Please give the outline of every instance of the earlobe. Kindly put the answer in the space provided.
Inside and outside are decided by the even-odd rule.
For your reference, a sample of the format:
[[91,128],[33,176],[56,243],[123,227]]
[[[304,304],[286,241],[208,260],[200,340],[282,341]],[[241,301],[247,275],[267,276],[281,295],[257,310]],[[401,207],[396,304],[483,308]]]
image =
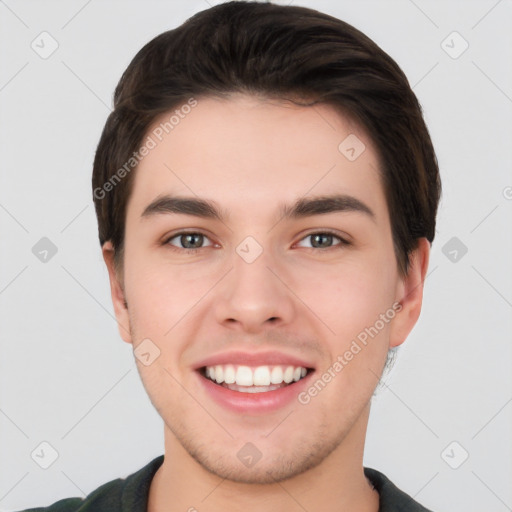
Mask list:
[[417,247],[411,254],[409,259],[410,263],[407,275],[403,277],[397,289],[396,301],[401,304],[401,309],[392,322],[390,332],[390,348],[398,346],[404,342],[416,323],[419,317],[421,309],[423,297],[423,288],[429,261],[430,247],[429,241],[425,238],[419,238]]
[[122,280],[122,276],[119,276],[115,269],[114,260],[114,256],[115,252],[111,242],[107,240],[102,247],[102,253],[108,271],[109,277],[112,301],[120,335],[123,340],[128,343],[132,343],[128,310],[128,305],[125,298],[124,286]]

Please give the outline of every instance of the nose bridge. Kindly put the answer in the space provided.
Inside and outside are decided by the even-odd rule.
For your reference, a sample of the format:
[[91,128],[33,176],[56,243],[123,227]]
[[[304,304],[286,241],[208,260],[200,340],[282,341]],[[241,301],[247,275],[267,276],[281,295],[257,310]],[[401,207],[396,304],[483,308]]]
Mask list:
[[232,256],[232,270],[223,285],[222,292],[219,299],[216,314],[220,322],[235,322],[243,325],[245,329],[256,330],[262,327],[268,320],[285,322],[289,321],[293,312],[293,306],[289,291],[276,276],[277,261],[270,249],[265,247],[252,236],[248,236],[235,248],[235,252]]

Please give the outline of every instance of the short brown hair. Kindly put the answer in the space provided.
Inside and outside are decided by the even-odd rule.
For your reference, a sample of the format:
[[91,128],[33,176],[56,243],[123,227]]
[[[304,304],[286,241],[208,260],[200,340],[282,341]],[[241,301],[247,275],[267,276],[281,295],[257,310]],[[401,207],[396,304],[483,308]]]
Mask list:
[[417,245],[418,238],[425,237],[432,243],[435,234],[436,216],[441,190],[438,164],[427,127],[423,119],[421,107],[404,74],[394,60],[364,34],[341,20],[309,8],[256,2],[232,1],[199,12],[177,28],[160,34],[144,46],[133,59],[123,74],[114,94],[114,109],[108,117],[95,154],[92,179],[93,195],[98,222],[100,245],[109,239],[114,246],[116,267],[122,267],[127,202],[132,190],[134,177],[127,162],[135,169],[137,161],[131,156],[136,152],[155,118],[188,101],[191,97],[224,96],[237,91],[272,98],[309,100],[303,105],[324,104],[331,105],[360,124],[372,140],[380,157],[382,182],[387,201],[398,268],[402,276],[407,273],[410,253]]

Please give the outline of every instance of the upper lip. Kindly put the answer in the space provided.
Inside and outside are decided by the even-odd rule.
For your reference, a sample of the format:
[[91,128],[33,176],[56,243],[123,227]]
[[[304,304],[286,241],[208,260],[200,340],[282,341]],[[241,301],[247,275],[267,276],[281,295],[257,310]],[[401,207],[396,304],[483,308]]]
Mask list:
[[231,364],[236,365],[257,366],[288,365],[296,367],[303,367],[307,369],[313,368],[313,365],[298,357],[279,352],[273,351],[257,352],[231,351],[214,355],[202,360],[195,364],[195,369],[198,370],[204,367],[210,366]]

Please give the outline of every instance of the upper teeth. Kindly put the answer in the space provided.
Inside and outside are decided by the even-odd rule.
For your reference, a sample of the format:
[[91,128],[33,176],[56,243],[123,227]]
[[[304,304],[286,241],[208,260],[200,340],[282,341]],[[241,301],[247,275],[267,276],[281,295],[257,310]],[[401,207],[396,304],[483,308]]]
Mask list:
[[254,368],[247,366],[239,366],[229,364],[225,365],[206,366],[206,376],[220,384],[223,382],[230,384],[235,383],[240,386],[268,386],[271,384],[289,383],[293,381],[297,381],[306,375],[307,369],[303,367],[285,366],[259,366]]

